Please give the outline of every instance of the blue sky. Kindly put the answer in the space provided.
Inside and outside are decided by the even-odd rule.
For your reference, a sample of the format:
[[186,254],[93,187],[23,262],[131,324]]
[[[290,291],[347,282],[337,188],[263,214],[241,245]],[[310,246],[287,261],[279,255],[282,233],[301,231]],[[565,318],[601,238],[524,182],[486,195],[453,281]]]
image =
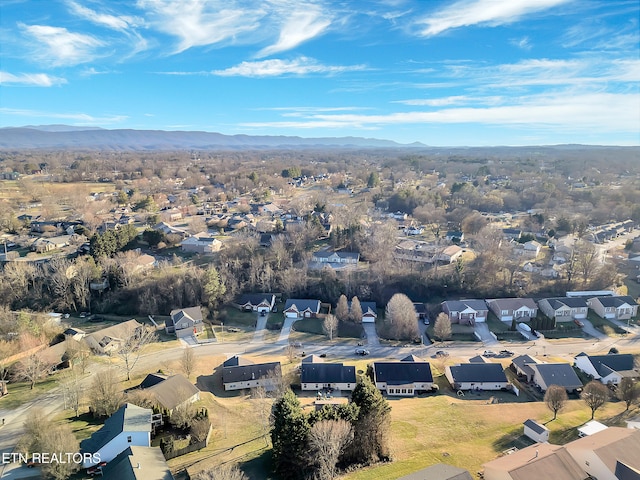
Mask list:
[[3,0],[0,9],[0,126],[63,124],[115,128],[216,131],[225,134],[376,137],[406,143],[417,141],[434,146],[475,145],[529,145],[566,143],[640,145],[640,2],[636,0],[326,0]]

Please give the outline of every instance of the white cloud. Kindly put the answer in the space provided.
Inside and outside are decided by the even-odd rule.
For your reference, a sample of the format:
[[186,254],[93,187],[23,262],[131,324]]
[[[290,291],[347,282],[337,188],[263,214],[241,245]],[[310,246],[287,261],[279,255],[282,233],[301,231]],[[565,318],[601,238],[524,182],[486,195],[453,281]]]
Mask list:
[[215,0],[202,1],[198,0],[173,1],[153,0],[138,0],[137,6],[148,13],[147,21],[152,26],[163,32],[178,38],[179,42],[173,53],[179,53],[193,47],[204,46],[236,41],[238,35],[256,30],[259,26],[259,21],[264,15],[262,9],[255,6],[243,8],[234,6],[234,2]]
[[449,29],[467,26],[478,25],[496,26],[513,22],[528,14],[545,10],[573,0],[460,0],[417,22],[427,26],[420,31],[421,35],[428,37],[437,35]]
[[86,19],[94,23],[111,29],[123,31],[127,30],[131,27],[136,26],[142,22],[141,20],[134,17],[126,16],[117,16],[105,13],[100,13],[79,4],[73,1],[68,1],[67,3],[72,13],[78,16]]
[[30,37],[36,42],[35,49],[35,57],[38,61],[55,66],[74,65],[87,62],[92,60],[98,56],[97,49],[105,44],[102,41],[92,36],[84,34],[69,32],[66,28],[55,27],[42,25],[31,25],[19,24],[20,28]]
[[532,47],[530,40],[528,36],[523,36],[525,37],[511,39],[510,42],[513,45],[523,50],[530,50]]
[[75,122],[75,125],[94,125],[118,123],[126,120],[130,117],[122,115],[108,115],[100,117],[96,117],[85,113],[70,113],[50,112],[26,109],[17,109],[0,107],[0,113],[7,116],[42,118],[70,121]]
[[216,70],[210,73],[219,76],[231,76],[262,77],[286,75],[290,74],[295,75],[322,74],[335,74],[349,71],[362,70],[366,69],[364,65],[345,66],[332,66],[319,64],[313,59],[305,57],[301,57],[291,60],[275,59],[251,62],[243,62],[239,65],[222,70]]
[[306,120],[297,121],[252,123],[242,124],[249,127],[298,128],[338,127],[351,128],[378,128],[389,125],[416,124],[472,124],[510,126],[520,126],[530,128],[546,128],[559,133],[566,132],[579,132],[590,135],[595,129],[601,132],[618,132],[633,133],[638,131],[638,111],[640,111],[640,94],[621,94],[599,93],[572,95],[568,92],[560,92],[554,95],[534,95],[517,99],[510,105],[480,108],[467,107],[457,108],[445,108],[433,111],[398,112],[378,115],[346,114],[329,115],[325,114],[309,115]]
[[256,57],[263,57],[295,48],[302,43],[311,39],[321,34],[331,24],[331,20],[322,12],[320,8],[314,5],[298,5],[299,10],[289,13],[281,30],[278,41],[274,44],[261,50]]
[[57,77],[42,73],[30,74],[20,74],[16,75],[8,72],[0,71],[0,85],[21,85],[26,86],[49,87],[56,85],[66,84],[67,80],[61,77]]

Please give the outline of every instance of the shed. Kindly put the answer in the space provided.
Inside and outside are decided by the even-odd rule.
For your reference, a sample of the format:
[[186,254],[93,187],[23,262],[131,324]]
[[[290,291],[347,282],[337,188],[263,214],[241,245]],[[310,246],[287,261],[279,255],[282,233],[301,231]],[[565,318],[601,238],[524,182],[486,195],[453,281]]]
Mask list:
[[597,421],[593,420],[586,423],[582,426],[578,428],[578,433],[579,437],[586,437],[607,429],[607,426]]
[[543,443],[548,442],[549,438],[550,430],[545,426],[531,419],[529,419],[524,422],[524,435],[536,442]]

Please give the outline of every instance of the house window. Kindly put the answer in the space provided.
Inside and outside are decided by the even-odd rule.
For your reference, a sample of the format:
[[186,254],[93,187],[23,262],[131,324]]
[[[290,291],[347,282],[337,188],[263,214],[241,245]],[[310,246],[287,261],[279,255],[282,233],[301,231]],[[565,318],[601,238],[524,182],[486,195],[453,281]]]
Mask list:
[[132,436],[128,436],[127,438],[127,442],[130,443],[132,443]]
[[183,329],[188,327],[188,323],[187,322],[183,322],[181,325],[181,329],[182,327]]
[[406,389],[402,389],[401,392],[401,393],[405,394],[403,393],[406,393]]

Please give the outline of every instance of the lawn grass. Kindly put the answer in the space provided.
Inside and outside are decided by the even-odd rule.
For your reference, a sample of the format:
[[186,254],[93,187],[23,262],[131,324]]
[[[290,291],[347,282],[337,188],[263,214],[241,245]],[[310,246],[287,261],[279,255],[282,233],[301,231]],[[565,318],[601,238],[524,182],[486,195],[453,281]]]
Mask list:
[[29,382],[24,382],[8,383],[8,394],[4,396],[0,397],[0,409],[7,409],[12,410],[22,407],[24,404],[37,398],[56,387],[58,383],[56,376],[48,376],[45,380],[38,382],[31,390]]

